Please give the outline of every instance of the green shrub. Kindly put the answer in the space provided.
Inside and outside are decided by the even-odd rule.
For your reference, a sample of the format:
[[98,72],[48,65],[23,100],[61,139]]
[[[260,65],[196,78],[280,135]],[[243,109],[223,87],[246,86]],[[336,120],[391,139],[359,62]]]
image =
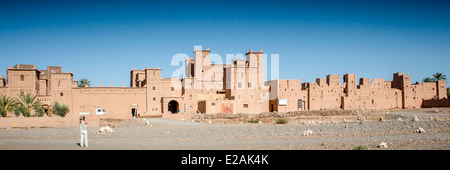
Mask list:
[[353,150],[368,150],[368,147],[364,145],[360,145],[356,146]]
[[35,116],[40,117],[42,117],[45,113],[45,112],[44,108],[39,106],[40,107],[36,107],[35,110]]
[[20,105],[19,106],[13,109],[14,114],[18,117],[18,116],[23,115],[25,117],[31,117],[30,112],[27,111],[26,108]]
[[285,118],[278,118],[276,121],[277,124],[287,124],[288,122],[289,121]]
[[1,117],[5,117],[6,116],[6,112],[1,106],[0,109],[0,115]]
[[57,102],[55,102],[52,108],[52,114],[57,115],[62,117],[66,117],[64,116],[69,112],[69,108],[65,105],[63,105],[65,104],[61,105]]
[[250,123],[258,123],[259,122],[259,118],[258,120],[253,120],[247,121]]

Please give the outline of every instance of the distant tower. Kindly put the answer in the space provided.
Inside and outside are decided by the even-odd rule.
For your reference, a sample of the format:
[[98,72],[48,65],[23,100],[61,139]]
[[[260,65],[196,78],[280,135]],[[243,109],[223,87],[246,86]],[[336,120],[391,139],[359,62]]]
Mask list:
[[196,48],[194,51],[194,78],[196,78],[198,80],[202,80],[203,78],[203,66],[207,66],[211,65],[209,55],[210,52],[209,47],[207,50],[203,50],[199,49]]
[[340,75],[332,75],[330,74],[326,76],[326,80],[328,85],[331,86],[339,86],[340,84]]
[[252,87],[255,88],[260,87],[264,85],[264,67],[263,54],[263,50],[258,51],[260,52],[255,52],[250,49],[246,54],[246,60],[248,63],[249,70],[248,73],[248,80],[250,84],[251,82]]
[[410,76],[406,74],[398,72],[399,73],[394,73],[393,78],[392,87],[395,88],[400,89],[402,92],[402,107],[403,109],[411,107],[413,102],[414,102],[412,97],[413,93],[411,89],[411,83]]
[[156,69],[151,69],[147,68],[145,70],[147,90],[147,113],[152,114],[158,114],[162,113],[161,106],[162,106],[161,102],[162,94],[161,89],[162,91],[161,84],[161,70],[160,68]]
[[345,74],[344,77],[344,83],[345,87],[344,92],[346,93],[350,93],[354,92],[354,91],[357,87],[356,79],[356,75],[354,74]]

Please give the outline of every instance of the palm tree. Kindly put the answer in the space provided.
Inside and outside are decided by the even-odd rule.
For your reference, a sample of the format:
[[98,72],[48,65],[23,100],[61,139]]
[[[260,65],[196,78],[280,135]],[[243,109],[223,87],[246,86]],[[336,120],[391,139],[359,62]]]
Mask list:
[[90,87],[91,85],[89,80],[87,79],[83,78],[79,80],[78,83],[78,87]]
[[444,80],[446,81],[447,80],[446,75],[445,75],[441,73],[437,72],[438,73],[434,74],[433,75],[434,78],[432,79],[433,81]]
[[432,82],[432,79],[428,77],[425,78],[421,81],[426,82]]
[[3,96],[1,96],[0,99],[0,107],[1,111],[0,112],[1,116],[6,117],[8,112],[12,112],[15,107],[17,106],[17,102],[13,99],[9,97]]
[[34,110],[38,107],[40,107],[40,102],[41,101],[37,100],[37,95],[33,95],[30,93],[29,93],[22,95],[17,95],[19,96],[19,100],[17,100],[18,104],[22,106],[29,115],[31,113],[31,109],[35,109]]

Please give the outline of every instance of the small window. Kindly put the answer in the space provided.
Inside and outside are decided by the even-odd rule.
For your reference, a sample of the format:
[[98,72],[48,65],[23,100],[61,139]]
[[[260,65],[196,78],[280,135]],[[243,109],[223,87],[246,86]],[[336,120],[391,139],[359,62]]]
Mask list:
[[248,104],[243,104],[244,109],[245,108],[248,108]]
[[63,96],[63,92],[62,93],[61,91],[60,96]]
[[171,87],[171,91],[174,91],[174,87]]
[[193,105],[190,105],[190,108],[193,108]]
[[156,90],[155,86],[153,86],[152,89],[155,90]]
[[156,101],[156,99],[157,98],[153,97],[153,101]]
[[24,81],[25,77],[22,73],[20,76],[20,80],[23,81]]
[[211,106],[215,106],[215,105],[214,101],[212,104],[211,102]]
[[252,88],[252,83],[250,81],[248,84],[248,88]]

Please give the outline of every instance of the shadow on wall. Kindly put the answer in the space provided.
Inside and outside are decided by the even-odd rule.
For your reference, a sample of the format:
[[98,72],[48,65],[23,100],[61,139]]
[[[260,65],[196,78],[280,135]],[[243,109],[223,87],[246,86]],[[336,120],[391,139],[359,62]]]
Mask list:
[[440,107],[450,107],[450,99],[446,98],[448,99],[437,99],[423,100],[422,108],[423,106],[423,108]]

